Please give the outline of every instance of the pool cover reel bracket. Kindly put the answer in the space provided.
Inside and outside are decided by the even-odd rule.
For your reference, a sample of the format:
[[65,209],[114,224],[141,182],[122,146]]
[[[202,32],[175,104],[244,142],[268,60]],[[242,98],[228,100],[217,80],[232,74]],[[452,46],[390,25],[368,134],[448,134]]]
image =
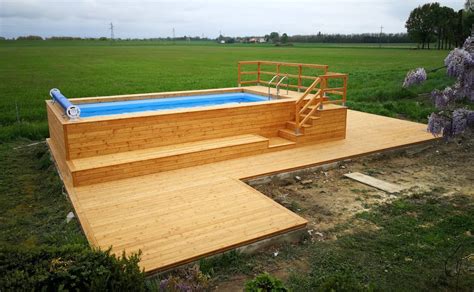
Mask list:
[[69,119],[74,120],[80,117],[81,110],[78,106],[74,105],[63,95],[61,93],[58,88],[54,88],[50,90],[50,95],[53,101],[53,103],[58,102],[65,111],[65,112]]

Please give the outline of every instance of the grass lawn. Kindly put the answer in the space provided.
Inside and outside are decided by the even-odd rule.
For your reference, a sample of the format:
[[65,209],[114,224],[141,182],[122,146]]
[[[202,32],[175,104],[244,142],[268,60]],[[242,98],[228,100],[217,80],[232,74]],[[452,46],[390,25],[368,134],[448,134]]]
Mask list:
[[405,48],[379,48],[359,46],[345,47],[332,47],[328,44],[315,45],[298,44],[294,47],[276,47],[265,45],[223,45],[203,42],[173,45],[166,42],[118,42],[112,45],[108,42],[94,41],[35,41],[13,42],[5,41],[0,44],[0,140],[8,140],[18,137],[41,139],[47,136],[47,127],[44,100],[49,98],[48,93],[51,88],[58,87],[67,97],[80,97],[213,88],[236,86],[237,74],[237,61],[254,59],[281,61],[328,64],[332,71],[349,73],[348,105],[354,109],[390,116],[398,116],[418,121],[425,121],[430,111],[430,103],[427,97],[421,98],[416,94],[427,92],[434,88],[441,88],[451,82],[442,70],[430,75],[429,81],[422,86],[408,91],[400,88],[407,70],[417,67],[436,68],[443,65],[445,51],[424,51]]
[[32,145],[31,141],[19,139],[14,142],[0,144],[0,202],[0,245],[17,245],[27,247],[33,247],[41,245],[60,246],[71,244],[87,245],[87,241],[82,232],[76,219],[66,224],[66,216],[73,209],[64,191],[63,186],[54,166],[51,162],[49,152],[45,143],[36,143]]

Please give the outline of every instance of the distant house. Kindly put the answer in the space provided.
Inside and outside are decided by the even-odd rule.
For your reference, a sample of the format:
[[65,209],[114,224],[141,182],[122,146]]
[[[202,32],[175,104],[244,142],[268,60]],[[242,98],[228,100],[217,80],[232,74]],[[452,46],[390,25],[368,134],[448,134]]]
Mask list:
[[226,43],[225,40],[221,40],[220,42],[221,44],[225,44]]
[[249,39],[249,43],[264,43],[266,42],[265,39],[266,38],[260,37],[254,37]]

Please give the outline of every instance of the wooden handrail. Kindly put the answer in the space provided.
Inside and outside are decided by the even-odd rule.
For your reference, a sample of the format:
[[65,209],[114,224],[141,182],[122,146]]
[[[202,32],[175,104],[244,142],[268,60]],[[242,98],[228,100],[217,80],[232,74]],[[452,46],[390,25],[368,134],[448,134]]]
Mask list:
[[321,69],[325,70],[325,74],[327,73],[328,65],[316,64],[299,63],[285,62],[267,61],[263,61],[259,60],[261,61],[240,61],[237,63],[244,65],[256,64],[267,65],[277,65],[293,67],[297,67],[301,66],[310,68]]
[[318,108],[320,106],[322,98],[318,98],[318,101],[308,114],[305,116],[298,126],[301,127],[313,114]]
[[306,90],[303,94],[296,102],[296,104],[300,104],[309,93],[321,82],[321,78],[318,77]]
[[320,95],[322,91],[323,90],[319,89],[318,90],[315,94],[310,100],[310,101],[306,103],[304,107],[301,110],[300,108],[299,114],[303,113],[311,104],[311,103],[315,98],[316,96],[320,96]]
[[[316,69],[322,70],[324,75],[328,74],[328,65],[315,64],[295,63],[285,62],[263,61],[238,61],[238,84],[239,88],[242,84],[242,75],[256,75],[257,85],[264,81],[261,80],[261,75],[286,75],[297,80],[297,85],[291,86],[289,87],[297,88],[298,92],[303,89],[308,88],[302,85],[302,79],[311,80],[315,80],[318,76],[303,75],[303,68],[307,68]],[[291,74],[286,72],[282,74],[281,67],[298,67],[298,74]],[[242,72],[242,65],[257,65],[257,71],[248,71]],[[262,70],[262,65],[272,65],[276,66],[275,71],[266,71]],[[245,82],[245,84],[250,84],[250,82]]]
[[[259,82],[262,84],[271,85],[275,85],[276,87],[277,83],[277,82],[261,81]],[[296,85],[290,84],[286,85],[288,84],[282,84],[280,85],[286,88],[287,87],[292,88],[296,88],[297,90],[298,86]],[[306,88],[305,86],[304,88]]]
[[[278,84],[287,88],[295,88],[299,91],[305,88],[304,92],[295,103],[295,125],[297,133],[304,124],[314,113],[319,107],[326,103],[341,103],[345,106],[347,94],[347,88],[348,74],[328,72],[328,65],[281,62],[267,61],[238,61],[238,83],[239,87],[243,84],[258,84],[277,85],[277,82],[270,82],[261,80],[261,75],[285,76],[297,79],[297,85],[289,84]],[[313,76],[303,75],[303,68],[322,69],[324,74],[317,76]],[[343,83],[342,87],[329,88],[329,79],[342,79]],[[298,68],[298,74],[292,74],[280,69],[285,66]],[[241,65],[257,65],[257,71],[242,71]],[[325,93],[334,94],[342,96],[341,100],[328,100]],[[256,80],[246,81],[242,81],[241,75],[256,75]],[[262,71],[262,65],[275,65],[275,71]],[[303,107],[302,105],[308,95],[317,88],[317,91]],[[313,80],[309,87],[303,86],[302,79]],[[308,114],[303,114],[311,105],[315,105]]]
[[[300,123],[300,114],[301,110],[300,109],[301,103],[311,91],[315,89],[315,88],[322,80],[322,79],[318,77],[306,90],[300,98],[296,101],[295,106],[295,123],[296,131],[298,132],[304,123]],[[314,97],[320,95],[323,90],[323,88],[322,88],[318,90],[318,91],[313,97],[308,103],[307,106],[314,98]],[[303,120],[306,120],[306,116],[305,119]]]

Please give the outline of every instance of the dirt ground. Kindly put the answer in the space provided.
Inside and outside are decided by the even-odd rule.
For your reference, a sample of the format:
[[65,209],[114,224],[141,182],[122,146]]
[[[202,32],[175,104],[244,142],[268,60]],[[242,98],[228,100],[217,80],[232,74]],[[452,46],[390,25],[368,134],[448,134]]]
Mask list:
[[[442,188],[444,194],[448,195],[456,192],[460,192],[474,196],[474,138],[448,143],[442,139],[431,143],[342,162],[326,167],[316,168],[267,178],[264,183],[256,181],[248,183],[255,188],[308,220],[308,232],[310,241],[336,240],[340,234],[335,227],[349,221],[357,213],[368,210],[376,205],[389,203],[394,199],[416,193]],[[290,270],[306,271],[308,266],[304,255],[295,259],[272,260],[270,265],[265,264],[265,258],[272,258],[279,247],[276,246],[260,253],[259,259],[263,257],[262,269],[284,280],[287,278]],[[407,188],[398,194],[389,194],[385,192],[344,177],[348,172],[360,172]],[[245,281],[252,277],[245,275],[234,275],[224,280],[218,280],[214,282],[215,290],[226,291],[241,291]],[[355,232],[360,229],[377,228],[373,226],[352,226],[342,232]]]

